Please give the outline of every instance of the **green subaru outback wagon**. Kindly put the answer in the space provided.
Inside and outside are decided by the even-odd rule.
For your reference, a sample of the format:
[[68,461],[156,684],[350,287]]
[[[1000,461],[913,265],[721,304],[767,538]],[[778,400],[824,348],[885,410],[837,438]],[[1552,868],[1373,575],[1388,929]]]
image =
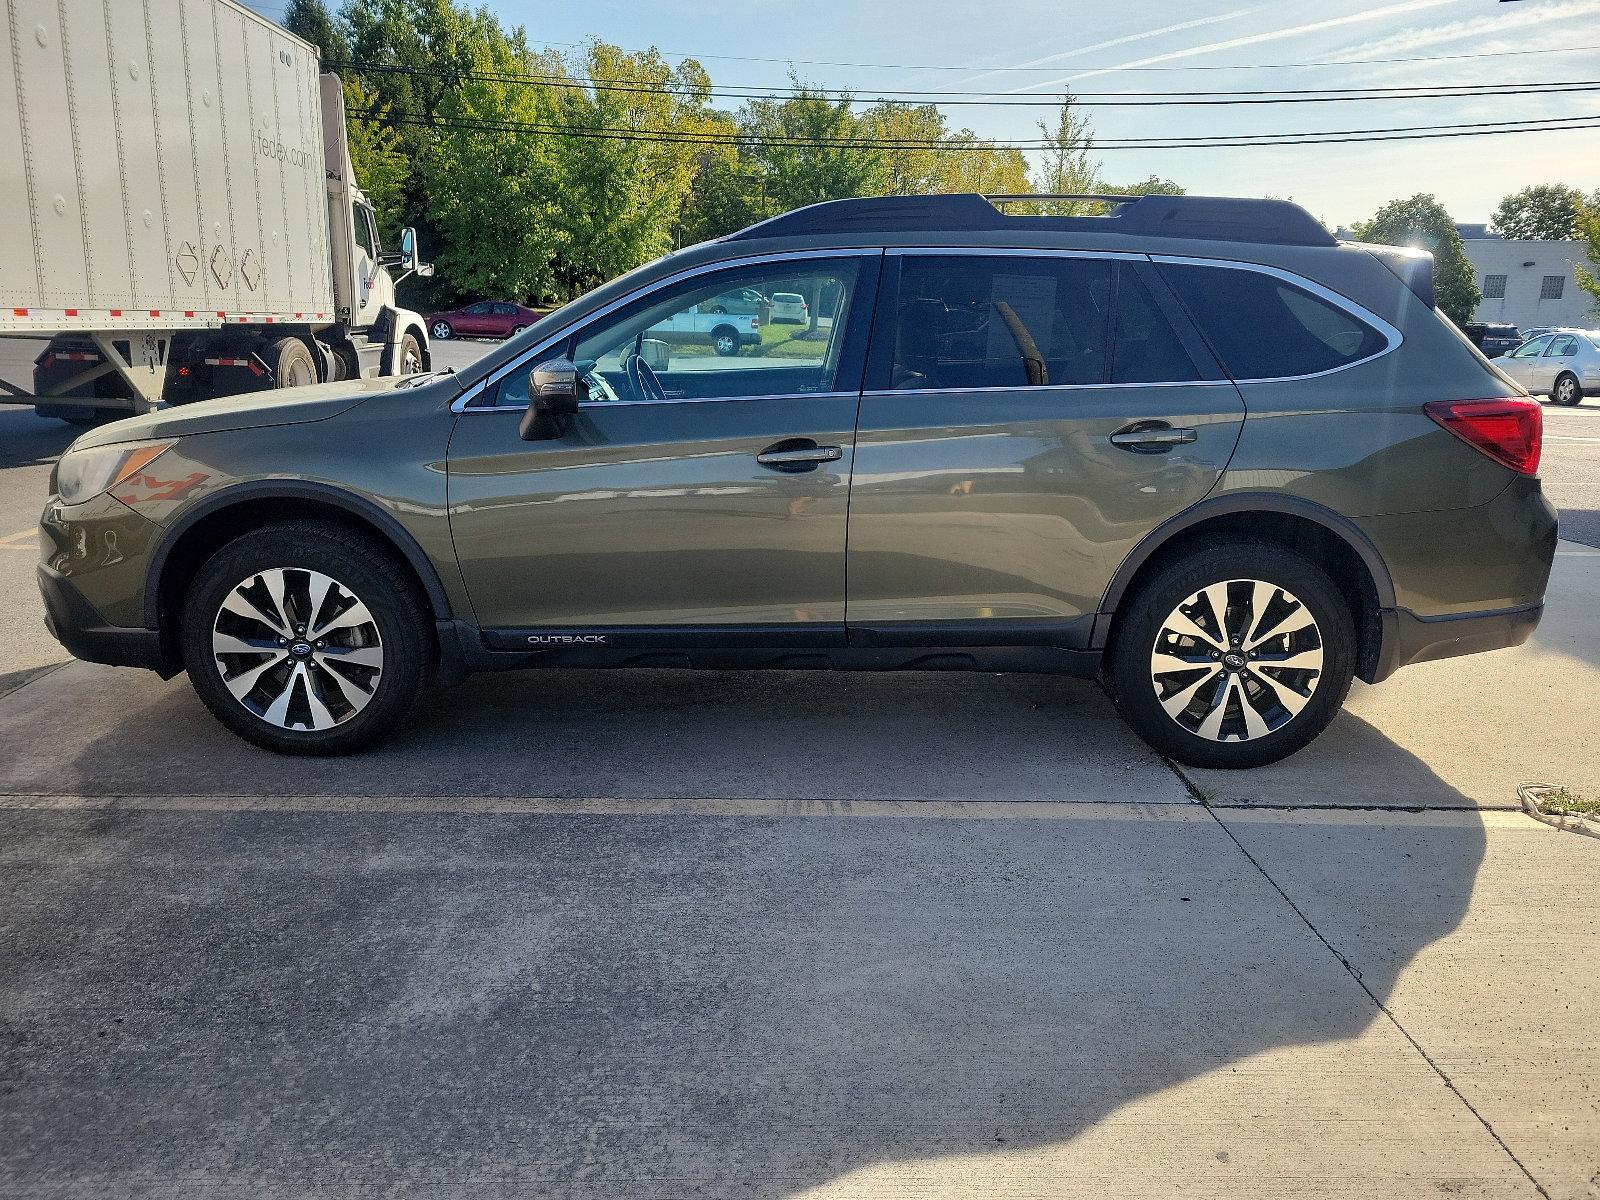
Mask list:
[[[556,311],[464,372],[333,384],[212,401],[117,422],[82,436],[60,460],[42,520],[41,584],[52,631],[80,659],[187,673],[204,704],[235,733],[278,752],[327,755],[366,746],[404,720],[425,688],[483,670],[558,667],[937,669],[1049,672],[1102,678],[1128,722],[1157,750],[1190,764],[1237,767],[1267,763],[1305,746],[1332,720],[1355,676],[1376,683],[1407,663],[1520,644],[1537,624],[1555,545],[1555,517],[1537,482],[1541,411],[1437,312],[1427,254],[1338,242],[1298,206],[1274,201],[1148,196],[1099,217],[1012,216],[980,195],[842,200],[797,211],[651,263]],[[806,319],[780,325],[758,311],[734,354],[659,335],[743,292],[802,296]]]

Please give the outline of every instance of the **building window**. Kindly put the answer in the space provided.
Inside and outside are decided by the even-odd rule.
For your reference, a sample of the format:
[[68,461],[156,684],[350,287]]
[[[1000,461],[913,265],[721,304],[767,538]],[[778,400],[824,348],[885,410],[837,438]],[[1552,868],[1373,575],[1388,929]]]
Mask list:
[[1562,299],[1564,290],[1565,276],[1553,276],[1547,275],[1542,278],[1540,300]]
[[1506,294],[1507,274],[1489,274],[1484,276],[1483,295],[1486,299],[1504,298]]

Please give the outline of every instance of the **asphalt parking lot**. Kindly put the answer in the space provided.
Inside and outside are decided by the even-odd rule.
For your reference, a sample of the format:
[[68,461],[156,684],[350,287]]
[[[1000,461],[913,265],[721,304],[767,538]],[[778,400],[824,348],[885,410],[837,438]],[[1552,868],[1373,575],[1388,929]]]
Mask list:
[[579,673],[482,678],[430,697],[424,719],[361,758],[289,762],[252,749],[215,725],[180,679],[67,662],[40,625],[31,530],[51,458],[72,438],[63,425],[0,409],[0,577],[13,601],[0,646],[0,1196],[1007,1196],[1600,1196],[1600,928],[1600,841],[1555,831],[1516,811],[1516,784],[1537,779],[1600,792],[1593,712],[1600,681],[1600,404],[1549,411],[1545,474],[1564,529],[1545,621],[1526,647],[1410,669],[1376,689],[1357,684],[1347,711],[1313,748],[1274,768],[1239,774],[1176,771],[1134,740],[1093,685],[1043,676]]

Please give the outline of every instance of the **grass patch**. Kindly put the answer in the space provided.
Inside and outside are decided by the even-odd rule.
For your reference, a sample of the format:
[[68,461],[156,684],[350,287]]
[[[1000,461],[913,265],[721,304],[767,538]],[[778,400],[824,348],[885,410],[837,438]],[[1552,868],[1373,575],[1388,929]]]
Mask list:
[[[749,358],[788,358],[821,362],[826,353],[829,333],[827,328],[819,329],[814,338],[804,337],[808,327],[804,324],[777,325],[769,323],[760,328],[761,344],[741,346],[738,357]],[[713,356],[715,352],[709,341],[674,342],[671,351],[673,358],[696,358]]]
[[1569,815],[1600,816],[1600,797],[1587,797],[1563,786],[1540,792],[1537,797],[1540,807],[1547,812]]

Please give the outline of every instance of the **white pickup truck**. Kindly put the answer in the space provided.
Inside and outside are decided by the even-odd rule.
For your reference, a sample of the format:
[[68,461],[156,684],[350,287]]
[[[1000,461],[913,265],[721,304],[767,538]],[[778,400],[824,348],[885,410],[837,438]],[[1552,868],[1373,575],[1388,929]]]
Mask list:
[[648,328],[647,335],[651,339],[672,344],[699,343],[709,342],[716,354],[725,357],[737,355],[741,347],[761,343],[760,316],[752,314],[738,314],[717,310],[722,306],[712,299]]

